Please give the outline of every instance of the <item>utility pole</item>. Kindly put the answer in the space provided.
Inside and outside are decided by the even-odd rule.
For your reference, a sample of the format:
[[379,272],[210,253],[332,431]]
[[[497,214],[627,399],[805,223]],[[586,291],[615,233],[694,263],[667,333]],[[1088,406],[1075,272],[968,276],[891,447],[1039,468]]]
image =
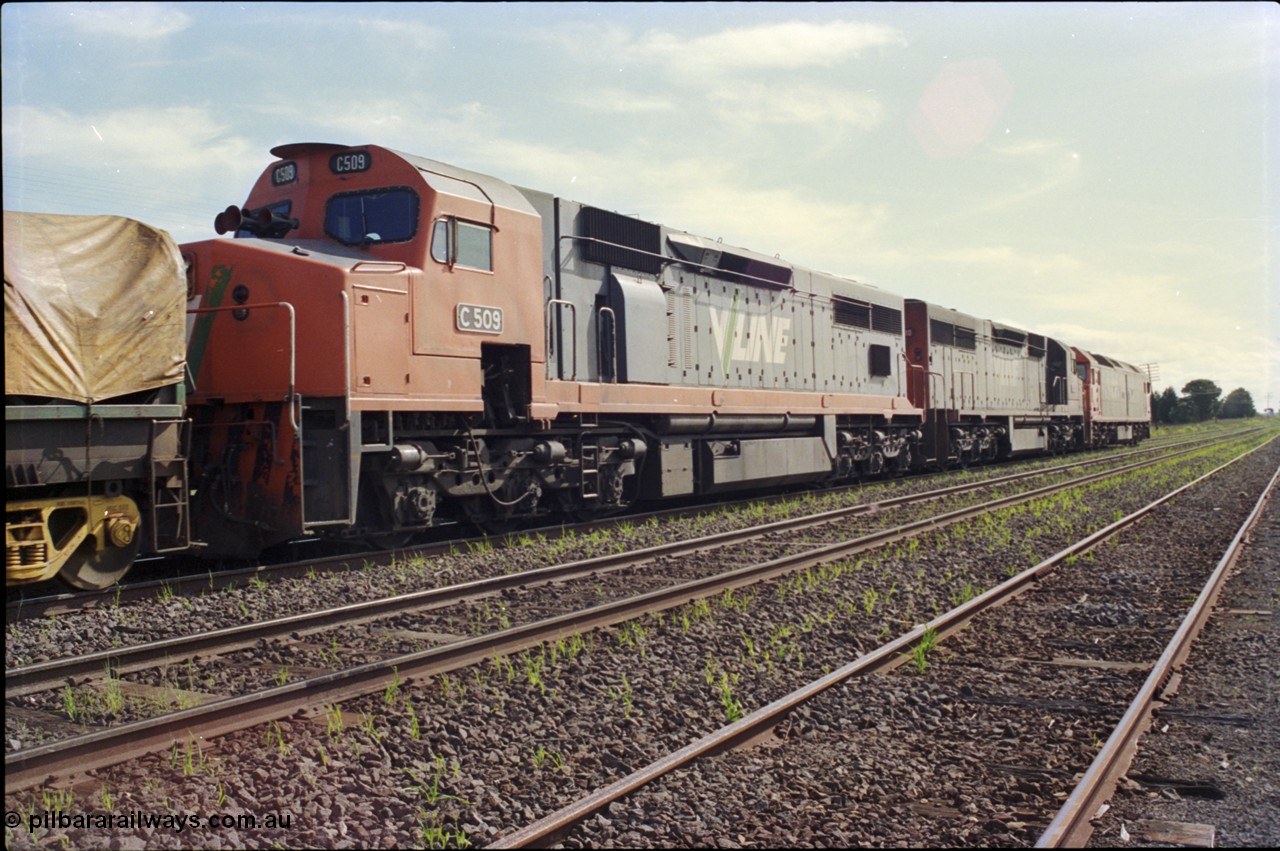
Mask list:
[[[1155,394],[1155,381],[1159,379],[1159,363],[1148,363],[1140,366],[1139,369],[1145,372],[1147,377],[1147,383],[1149,396]],[[1153,404],[1151,413],[1152,417],[1151,423],[1153,431],[1158,428],[1158,420],[1155,407]]]

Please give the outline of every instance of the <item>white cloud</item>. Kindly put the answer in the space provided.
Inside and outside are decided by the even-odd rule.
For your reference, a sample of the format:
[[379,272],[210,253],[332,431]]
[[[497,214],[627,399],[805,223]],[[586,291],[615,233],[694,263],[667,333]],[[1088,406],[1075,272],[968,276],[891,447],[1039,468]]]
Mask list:
[[181,31],[190,26],[192,18],[173,5],[141,2],[112,2],[108,3],[72,3],[54,7],[65,16],[65,23],[81,35],[98,35],[139,40],[160,39]]
[[905,36],[897,29],[883,25],[847,21],[819,22],[792,21],[725,30],[706,36],[684,38],[670,33],[652,32],[633,44],[631,53],[637,58],[645,57],[662,63],[675,73],[698,75],[732,73],[755,69],[770,70],[791,70],[814,66],[825,67],[856,57],[872,47],[906,46]]
[[641,94],[614,87],[600,87],[588,91],[573,91],[564,96],[564,102],[586,109],[602,113],[627,114],[662,113],[673,112],[678,108],[676,102],[669,98]]
[[794,84],[783,81],[775,83],[741,82],[716,86],[710,93],[718,117],[726,124],[750,127],[758,124],[807,125],[824,128],[827,132],[839,132],[849,128],[868,129],[880,124],[884,110],[877,99],[864,93],[808,84]]
[[386,39],[404,43],[411,48],[422,50],[438,50],[448,43],[447,35],[438,28],[416,22],[397,19],[370,18],[361,16],[354,23],[355,27],[376,39],[381,40],[382,48],[387,50]]
[[875,127],[882,121],[883,109],[878,99],[853,83],[848,87],[817,82],[805,76],[811,69],[822,69],[855,59],[872,48],[906,45],[902,32],[883,25],[844,21],[824,23],[791,21],[779,23],[727,29],[707,35],[689,37],[661,30],[635,35],[621,27],[574,24],[539,32],[535,36],[550,43],[552,50],[615,75],[626,72],[626,79],[652,79],[651,72],[664,80],[668,91],[655,94],[652,82],[643,92],[612,86],[602,91],[593,85],[590,97],[571,95],[565,100],[598,111],[625,113],[690,110],[700,116],[709,114],[733,129],[766,124],[799,125],[835,131]]
[[1006,183],[1001,192],[972,208],[971,212],[988,213],[1017,206],[1040,196],[1077,185],[1081,177],[1083,161],[1078,152],[1062,141],[1037,140],[1010,145],[993,146],[989,149],[1012,171],[1031,172],[1010,186]]
[[5,111],[3,126],[5,151],[37,165],[45,162],[89,164],[108,163],[113,166],[137,167],[171,176],[189,174],[194,162],[208,170],[234,173],[242,169],[247,156],[252,156],[256,147],[244,138],[229,134],[228,126],[201,107],[133,107],[99,113],[76,114],[60,109],[23,106]]
[[82,114],[57,109],[26,106],[3,110],[3,142],[6,158],[4,191],[6,208],[55,213],[125,215],[165,227],[179,239],[206,235],[214,213],[228,204],[240,202],[265,163],[266,152],[246,138],[234,134],[208,110],[197,107],[156,108],[142,107]]
[[[1193,297],[1198,277],[1189,271],[1127,271],[1105,267],[1105,260],[1062,253],[1024,251],[1007,244],[990,244],[944,251],[914,258],[948,270],[960,270],[955,276],[964,290],[963,304],[946,304],[980,317],[991,318],[1057,338],[1064,343],[1138,365],[1150,363],[1159,364],[1158,389],[1171,385],[1178,389],[1195,378],[1211,378],[1227,391],[1243,385],[1255,393],[1260,373],[1275,375],[1280,347],[1257,332],[1241,331],[1241,308]],[[1254,294],[1249,311],[1266,313],[1265,294]],[[1249,293],[1239,295],[1250,302]]]

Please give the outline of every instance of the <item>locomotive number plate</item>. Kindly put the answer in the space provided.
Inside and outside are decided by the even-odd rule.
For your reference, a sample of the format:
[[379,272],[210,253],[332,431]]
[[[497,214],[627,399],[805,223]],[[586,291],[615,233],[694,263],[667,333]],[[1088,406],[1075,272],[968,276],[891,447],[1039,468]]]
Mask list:
[[333,174],[343,174],[367,171],[371,166],[372,162],[370,153],[366,150],[353,151],[355,152],[334,154],[330,159],[330,169]]
[[459,303],[456,308],[456,326],[459,331],[479,333],[498,334],[503,333],[503,309],[498,307],[486,306]]
[[279,186],[294,182],[297,178],[297,164],[291,161],[280,164],[272,169],[272,186]]

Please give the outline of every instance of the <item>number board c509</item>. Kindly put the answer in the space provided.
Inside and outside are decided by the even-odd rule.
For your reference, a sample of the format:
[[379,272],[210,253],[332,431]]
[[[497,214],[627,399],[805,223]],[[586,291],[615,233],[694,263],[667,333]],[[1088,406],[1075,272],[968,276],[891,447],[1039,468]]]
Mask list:
[[503,330],[503,309],[499,307],[487,306],[459,303],[456,307],[456,326],[459,331],[492,334],[501,334]]
[[357,150],[338,153],[330,157],[329,166],[332,173],[337,174],[345,174],[361,172],[369,170],[372,164],[371,153],[367,150]]

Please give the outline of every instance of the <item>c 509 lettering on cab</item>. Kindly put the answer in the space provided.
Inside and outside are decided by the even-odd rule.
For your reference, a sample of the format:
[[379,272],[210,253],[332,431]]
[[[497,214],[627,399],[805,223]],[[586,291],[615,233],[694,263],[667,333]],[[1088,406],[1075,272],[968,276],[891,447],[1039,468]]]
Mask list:
[[459,331],[492,334],[501,334],[503,330],[503,309],[498,307],[475,305],[463,303],[459,303],[456,308],[456,326]]

